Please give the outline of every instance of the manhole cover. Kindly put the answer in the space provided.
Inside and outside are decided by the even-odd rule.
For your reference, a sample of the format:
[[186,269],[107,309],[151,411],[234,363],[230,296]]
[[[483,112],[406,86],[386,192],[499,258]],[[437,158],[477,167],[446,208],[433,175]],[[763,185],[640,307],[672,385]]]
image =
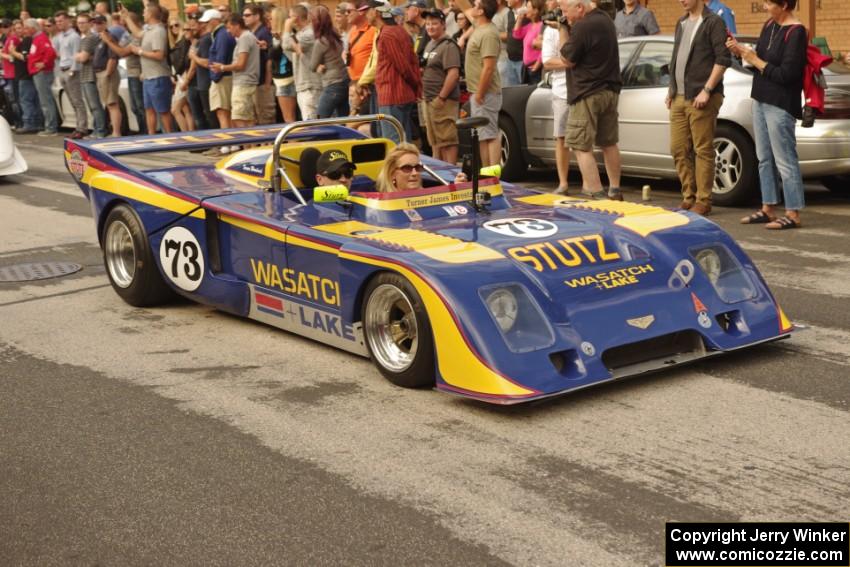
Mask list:
[[83,267],[78,264],[67,262],[43,262],[37,263],[18,264],[0,267],[0,282],[18,282],[42,280],[47,279],[65,276],[80,271]]

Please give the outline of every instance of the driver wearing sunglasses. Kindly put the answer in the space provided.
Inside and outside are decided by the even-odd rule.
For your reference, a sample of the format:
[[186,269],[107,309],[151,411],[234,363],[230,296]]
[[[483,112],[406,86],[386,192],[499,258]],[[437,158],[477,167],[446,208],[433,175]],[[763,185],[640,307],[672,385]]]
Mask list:
[[336,150],[328,150],[321,154],[316,163],[316,181],[319,186],[342,185],[350,189],[356,165],[350,161],[343,151]]

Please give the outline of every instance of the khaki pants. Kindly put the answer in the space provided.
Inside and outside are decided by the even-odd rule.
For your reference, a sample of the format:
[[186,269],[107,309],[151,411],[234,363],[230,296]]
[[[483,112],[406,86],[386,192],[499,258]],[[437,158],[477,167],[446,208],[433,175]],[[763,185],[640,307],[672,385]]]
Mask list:
[[275,86],[273,85],[259,85],[254,96],[254,104],[256,109],[258,124],[271,124],[276,122],[276,111]]
[[713,144],[717,116],[723,101],[723,94],[712,94],[706,106],[701,109],[694,108],[692,100],[687,100],[681,95],[676,96],[672,102],[670,112],[671,153],[673,157],[680,181],[683,200],[710,205],[715,176],[715,152]]

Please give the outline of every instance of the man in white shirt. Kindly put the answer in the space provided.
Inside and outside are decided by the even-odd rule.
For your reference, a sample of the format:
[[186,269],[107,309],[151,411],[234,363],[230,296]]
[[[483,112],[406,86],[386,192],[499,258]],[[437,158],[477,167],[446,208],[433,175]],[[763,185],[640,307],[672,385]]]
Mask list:
[[59,56],[58,65],[60,82],[64,91],[68,95],[74,110],[76,121],[75,130],[70,139],[81,139],[88,133],[88,115],[83,96],[79,73],[81,65],[75,59],[75,55],[80,49],[80,36],[74,28],[66,12],[60,11],[54,15],[56,28],[58,29],[57,38],[58,49],[56,50]]

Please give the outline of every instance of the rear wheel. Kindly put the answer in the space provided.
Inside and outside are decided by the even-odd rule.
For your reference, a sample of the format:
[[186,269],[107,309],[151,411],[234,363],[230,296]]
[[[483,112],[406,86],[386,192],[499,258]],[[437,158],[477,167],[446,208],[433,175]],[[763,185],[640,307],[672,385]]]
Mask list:
[[511,119],[504,115],[500,115],[498,123],[500,132],[501,144],[501,150],[500,159],[502,170],[501,178],[510,181],[520,180],[526,173],[528,168],[523,157],[519,134]]
[[821,181],[823,185],[833,193],[842,194],[850,194],[850,175],[835,175],[822,178]]
[[363,317],[363,327],[366,340],[372,359],[384,377],[397,386],[408,388],[434,387],[435,381],[434,342],[428,316],[420,297],[408,280],[395,273],[381,273],[370,281],[364,294]]
[[128,304],[138,307],[152,306],[164,303],[173,297],[173,292],[164,281],[155,263],[147,236],[136,213],[128,205],[120,205],[111,210],[104,225],[102,243],[105,267],[112,286],[118,295]]
[[725,206],[745,204],[753,199],[757,193],[757,170],[758,164],[753,143],[746,134],[727,124],[718,124],[715,134],[714,142],[715,154],[715,180],[712,199],[715,204]]

